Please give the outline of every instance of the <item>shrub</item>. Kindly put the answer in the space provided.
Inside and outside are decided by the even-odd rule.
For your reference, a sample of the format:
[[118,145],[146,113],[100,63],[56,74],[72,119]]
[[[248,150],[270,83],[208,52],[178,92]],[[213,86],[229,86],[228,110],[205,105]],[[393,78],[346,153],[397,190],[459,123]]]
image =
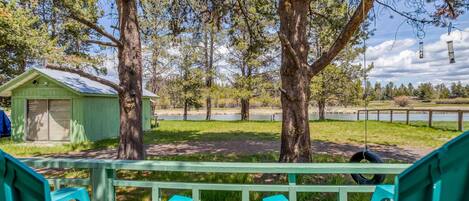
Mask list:
[[455,99],[448,99],[438,100],[434,102],[437,104],[469,104],[469,99],[457,98]]
[[394,97],[394,103],[400,107],[405,107],[409,105],[410,101],[410,100],[408,96],[397,96],[399,97]]

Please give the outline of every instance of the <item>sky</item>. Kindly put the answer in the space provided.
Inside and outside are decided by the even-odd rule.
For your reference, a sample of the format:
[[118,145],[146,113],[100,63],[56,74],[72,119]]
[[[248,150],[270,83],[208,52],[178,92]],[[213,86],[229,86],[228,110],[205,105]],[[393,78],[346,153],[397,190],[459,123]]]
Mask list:
[[[413,27],[404,22],[404,18],[396,14],[388,12],[383,12],[370,26],[376,30],[373,36],[367,41],[368,48],[366,54],[367,64],[374,62],[374,68],[369,75],[371,82],[387,82],[391,81],[398,84],[406,83],[410,82],[414,84],[429,82],[435,84],[444,83],[446,84],[460,81],[469,85],[469,15],[462,15],[451,23],[459,29],[453,29],[448,36],[448,29],[429,25],[425,27],[425,36],[423,40],[424,59],[420,59],[418,54],[419,50],[419,40],[416,35]],[[456,63],[450,65],[448,54],[447,41],[453,40]],[[405,6],[400,5],[399,8],[405,10]]]
[[[424,28],[425,36],[423,39],[424,58],[420,59],[418,55],[419,47],[419,39],[416,37],[415,28],[405,22],[405,18],[389,10],[375,4],[374,11],[376,18],[371,24],[370,29],[374,29],[373,36],[366,41],[367,46],[366,57],[367,64],[374,63],[374,69],[369,73],[369,78],[372,83],[377,82],[388,82],[392,81],[396,84],[406,84],[410,82],[416,85],[426,82],[430,82],[434,84],[444,83],[447,84],[460,81],[465,84],[469,84],[469,45],[469,14],[462,15],[456,20],[451,23],[458,29],[453,29],[450,35],[448,35],[448,29],[429,25]],[[103,64],[109,68],[109,77],[116,77],[115,67],[117,63],[115,60],[115,52],[110,52],[108,60]],[[449,63],[447,44],[448,40],[452,40],[454,45],[456,63],[452,64]],[[410,9],[403,3],[407,0],[400,0],[395,6],[398,10],[403,11]],[[105,19],[101,23],[105,25],[116,23]],[[427,4],[426,8],[430,10],[434,9],[431,4]],[[358,60],[363,62],[363,55]]]

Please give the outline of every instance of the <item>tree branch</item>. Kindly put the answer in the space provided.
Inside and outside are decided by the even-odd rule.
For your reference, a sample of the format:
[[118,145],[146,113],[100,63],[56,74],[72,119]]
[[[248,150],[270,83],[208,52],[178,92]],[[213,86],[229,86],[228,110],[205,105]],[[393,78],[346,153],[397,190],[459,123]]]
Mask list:
[[449,16],[453,19],[456,19],[458,15],[458,14],[455,9],[452,3],[453,2],[451,2],[448,0],[444,0],[448,7],[449,12]]
[[58,65],[50,64],[46,64],[45,67],[49,69],[62,71],[64,72],[68,72],[77,74],[81,76],[100,83],[111,87],[117,91],[118,92],[122,92],[123,90],[123,88],[117,84],[109,80],[102,78],[99,77],[75,68],[72,68],[62,67]]
[[369,11],[370,11],[373,6],[374,0],[361,0],[360,4],[349,21],[345,26],[338,37],[328,51],[324,54],[310,66],[310,75],[313,76],[315,75],[325,68],[340,52],[347,44],[351,38],[359,28],[360,26],[365,20]]
[[299,68],[303,67],[302,66],[302,64],[299,58],[298,54],[291,44],[290,42],[285,35],[279,32],[279,34],[278,32],[279,38],[282,42],[286,49],[293,58],[294,61],[296,66]]
[[101,28],[94,23],[77,15],[72,12],[67,16],[70,18],[94,30],[99,33],[113,42],[114,42],[116,47],[121,46],[122,46],[122,43],[116,38],[111,34],[106,32],[106,31]]
[[91,43],[100,45],[104,46],[117,47],[118,47],[115,43],[111,42],[107,42],[95,40],[87,40],[83,42],[87,43]]
[[437,20],[433,20],[419,19],[415,18],[405,13],[401,12],[392,6],[389,5],[382,2],[378,0],[375,0],[377,3],[389,9],[395,13],[396,13],[401,16],[408,19],[409,20],[420,23],[429,24],[437,22],[435,21]]

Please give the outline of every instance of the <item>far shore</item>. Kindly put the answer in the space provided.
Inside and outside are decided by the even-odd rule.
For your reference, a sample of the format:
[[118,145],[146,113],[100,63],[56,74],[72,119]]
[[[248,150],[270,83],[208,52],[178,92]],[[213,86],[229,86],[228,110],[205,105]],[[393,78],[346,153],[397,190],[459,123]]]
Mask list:
[[[356,114],[358,110],[363,110],[365,107],[329,107],[326,109],[326,113],[352,114]],[[250,108],[250,114],[263,115],[267,115],[278,114],[282,113],[281,108]],[[412,109],[435,109],[458,110],[463,110],[461,109],[469,110],[469,107],[465,105],[464,106],[460,105],[443,105],[445,106],[417,107],[405,107]],[[241,108],[212,108],[212,115],[225,115],[240,114]],[[175,109],[157,109],[156,112],[157,115],[183,115],[183,108],[177,108]],[[197,110],[193,109],[187,112],[190,115],[202,115],[206,114],[205,108],[201,108]],[[309,109],[311,113],[317,113],[317,108],[312,107]],[[369,107],[369,109],[377,109],[379,108],[384,109],[386,108],[380,107]],[[400,108],[398,107],[387,107],[386,109],[393,108]]]

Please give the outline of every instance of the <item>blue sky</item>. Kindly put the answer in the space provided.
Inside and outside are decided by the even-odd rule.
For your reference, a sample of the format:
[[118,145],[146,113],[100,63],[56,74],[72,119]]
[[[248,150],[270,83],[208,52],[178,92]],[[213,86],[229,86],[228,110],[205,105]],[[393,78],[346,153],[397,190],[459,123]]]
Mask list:
[[[399,27],[405,18],[393,13],[385,11],[373,22],[371,28],[376,28],[375,35],[367,41],[369,47],[367,52],[369,63],[374,61],[375,67],[370,74],[370,80],[373,82],[377,81],[384,82],[392,81],[398,84],[411,82],[415,84],[426,82],[430,82],[434,84],[443,83],[448,83],[460,81],[469,84],[469,60],[467,59],[469,54],[469,15],[462,15],[456,20],[452,22],[454,26],[463,31],[453,29],[450,36],[447,35],[448,29],[429,25],[425,26],[424,51],[425,59],[418,59],[419,40],[416,36],[414,28],[405,22]],[[453,40],[455,50],[456,64],[449,64],[446,41]],[[406,6],[398,5],[398,10],[406,10]]]
[[[392,81],[398,84],[411,82],[415,84],[426,82],[430,82],[434,84],[443,83],[448,83],[460,81],[469,85],[469,67],[469,15],[462,15],[457,20],[453,21],[453,25],[462,30],[453,30],[450,36],[447,36],[447,28],[436,27],[428,24],[425,28],[424,48],[425,58],[420,60],[418,57],[419,40],[416,36],[414,27],[404,22],[405,18],[388,10],[383,10],[383,7],[375,4],[374,10],[377,14],[377,19],[371,23],[371,28],[375,29],[374,35],[367,42],[367,63],[374,63],[375,67],[370,73],[369,77],[372,82],[387,82]],[[454,43],[456,60],[456,64],[449,64],[446,41],[451,39]],[[117,64],[112,58],[115,54],[108,50],[110,59],[104,64],[112,69],[110,71],[111,76],[115,76],[115,71],[111,68]],[[405,0],[399,0],[396,6],[399,11],[408,10],[404,4]],[[101,19],[101,24],[104,24],[107,30],[111,31],[107,25],[116,23],[108,19]],[[110,5],[107,0],[103,0],[101,7],[106,9],[107,14],[110,10]],[[431,4],[427,4],[427,9],[432,10],[433,8]]]

